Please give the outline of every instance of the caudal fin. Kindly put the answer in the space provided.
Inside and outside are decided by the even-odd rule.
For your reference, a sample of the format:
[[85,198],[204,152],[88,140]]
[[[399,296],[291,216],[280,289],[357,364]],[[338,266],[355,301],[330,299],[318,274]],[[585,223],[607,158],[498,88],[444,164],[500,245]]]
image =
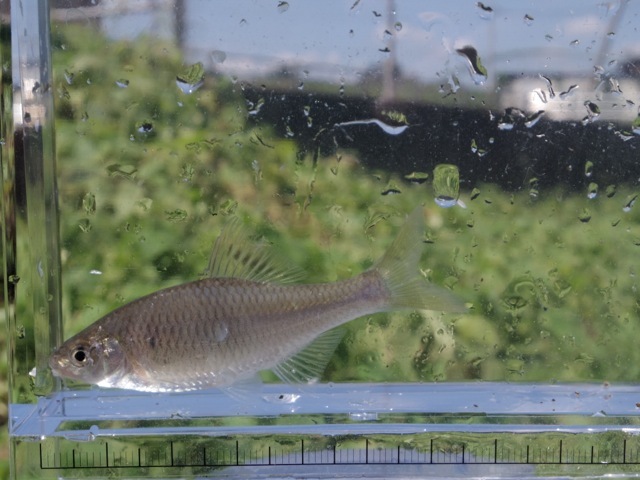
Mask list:
[[464,304],[448,290],[430,283],[421,276],[418,265],[423,248],[423,237],[425,228],[422,208],[418,207],[409,216],[397,237],[384,255],[373,268],[379,272],[390,292],[389,308],[407,308],[453,312],[462,312],[466,311]]

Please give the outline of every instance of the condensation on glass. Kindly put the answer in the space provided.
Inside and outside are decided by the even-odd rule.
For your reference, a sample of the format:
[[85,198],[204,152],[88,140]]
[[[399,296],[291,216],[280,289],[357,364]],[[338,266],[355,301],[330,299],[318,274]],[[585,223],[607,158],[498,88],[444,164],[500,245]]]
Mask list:
[[[637,431],[639,358],[635,333],[640,312],[636,258],[640,244],[638,145],[640,141],[640,56],[636,31],[640,10],[634,2],[471,2],[464,5],[417,1],[250,2],[73,0],[57,1],[2,1],[2,233],[10,415],[11,461],[15,478],[89,477],[89,453],[106,456],[92,466],[109,469],[116,448],[131,460],[113,475],[143,476],[151,472],[143,448],[175,454],[173,441],[190,434],[205,450],[211,446],[196,435],[272,434],[269,425],[292,424],[301,436],[319,433],[307,424],[344,424],[322,448],[328,463],[339,451],[344,431],[368,435],[364,456],[379,434],[449,431],[459,434],[489,432],[496,423],[514,435],[536,423],[536,442],[559,442],[557,475],[573,471],[562,460],[562,440],[544,433],[573,423],[582,434],[590,427],[618,432],[609,437],[572,445],[575,462],[638,463],[636,444],[619,427]],[[317,385],[270,384],[262,390],[148,395],[91,388],[55,379],[47,366],[52,348],[117,307],[158,289],[197,279],[206,270],[213,241],[230,218],[241,217],[254,236],[306,271],[308,282],[336,281],[364,271],[386,250],[406,216],[420,204],[425,210],[424,254],[418,266],[426,280],[448,288],[469,307],[467,313],[393,312],[353,320]],[[454,464],[466,458],[459,437],[435,442]],[[497,463],[500,438],[473,457]],[[229,446],[228,461],[239,465],[245,439]],[[387,457],[398,464],[409,458],[409,443]],[[154,472],[168,477],[186,474],[167,463]],[[311,459],[308,447],[290,463]],[[508,471],[514,476],[541,472],[525,469]],[[448,476],[470,474],[465,470],[446,470]],[[262,453],[247,463],[273,457]],[[414,450],[428,452],[429,441]]]

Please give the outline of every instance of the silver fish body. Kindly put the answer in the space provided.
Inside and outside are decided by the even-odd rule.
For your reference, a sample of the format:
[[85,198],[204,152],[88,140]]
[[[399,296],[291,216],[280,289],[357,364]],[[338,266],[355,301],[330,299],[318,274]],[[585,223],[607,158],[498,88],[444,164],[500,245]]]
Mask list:
[[[233,275],[208,278],[161,290],[134,301],[110,313],[67,341],[51,355],[50,364],[54,374],[101,386],[148,391],[180,391],[229,386],[262,370],[272,369],[285,381],[295,382],[312,380],[320,375],[340,339],[336,327],[361,316],[397,308],[420,308],[461,311],[463,307],[449,292],[429,284],[417,274],[416,246],[420,243],[421,215],[413,214],[395,243],[376,266],[351,279],[323,284],[286,285],[262,280],[260,276],[249,273],[271,268],[261,254],[254,255],[242,247],[233,246],[233,236],[222,235],[214,248],[214,255],[230,254],[244,266],[230,271],[250,278],[237,278]],[[213,274],[229,274],[225,259],[212,259]]]

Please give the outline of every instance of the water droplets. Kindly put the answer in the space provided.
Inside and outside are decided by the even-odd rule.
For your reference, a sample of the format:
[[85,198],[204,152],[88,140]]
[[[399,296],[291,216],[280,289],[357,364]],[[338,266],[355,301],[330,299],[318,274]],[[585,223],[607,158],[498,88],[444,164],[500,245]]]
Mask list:
[[616,185],[609,185],[606,187],[605,194],[608,197],[606,198],[611,198],[614,196],[615,196],[617,189]]
[[450,164],[440,164],[435,167],[433,174],[433,185],[436,204],[444,208],[449,208],[454,206],[458,203],[459,197],[459,171],[457,166]]
[[386,133],[392,135],[398,135],[404,132],[409,126],[409,125],[392,126],[377,119],[367,119],[365,120],[357,120],[338,123],[333,126],[338,127],[343,127],[347,126],[360,125],[375,124]]
[[638,194],[631,194],[626,197],[624,206],[623,207],[623,211],[629,213],[631,210],[635,204],[638,197]]
[[636,135],[640,135],[640,111],[638,115],[636,118],[635,118],[632,124],[632,132]]
[[584,122],[589,123],[596,119],[599,115],[600,117],[601,111],[597,104],[589,100],[588,100],[583,103],[587,111],[587,116],[584,120]]
[[188,67],[176,77],[176,84],[181,91],[186,94],[191,94],[198,90],[204,84],[204,65],[200,62],[198,62]]
[[563,100],[570,96],[571,94],[575,92],[575,90],[579,88],[579,85],[575,84],[572,84],[567,90],[560,93],[559,96],[561,100]]
[[226,60],[227,56],[225,52],[220,50],[213,50],[210,55],[213,62],[214,63],[218,64],[222,64]]
[[490,20],[492,19],[494,15],[494,11],[492,7],[488,5],[486,5],[482,2],[478,2],[477,1],[476,6],[479,10],[479,17],[485,20]]
[[592,216],[590,211],[588,208],[584,208],[580,213],[578,217],[579,221],[583,223],[587,223],[591,220]]
[[467,60],[470,74],[473,81],[476,85],[483,85],[487,79],[488,75],[488,71],[481,61],[481,58],[475,48],[471,46],[466,46],[456,50],[456,52]]
[[288,2],[286,1],[280,1],[279,3],[278,1],[277,7],[278,13],[284,13],[288,10],[290,6]]
[[166,219],[171,222],[176,223],[183,222],[188,218],[188,214],[185,210],[181,209],[177,209],[169,211],[165,211]]
[[409,181],[414,183],[421,184],[426,182],[429,177],[429,173],[419,172],[412,172],[412,173],[405,175],[404,178]]
[[528,26],[530,26],[532,25],[534,21],[534,17],[528,14],[525,14],[523,18],[524,23]]
[[587,198],[590,199],[595,199],[597,196],[598,192],[598,188],[599,188],[597,183],[592,182],[588,184],[587,193]]
[[129,84],[130,83],[128,79],[121,78],[121,79],[116,80],[115,83],[119,88],[128,88]]
[[400,194],[402,192],[399,188],[394,182],[390,182],[381,193],[383,196]]
[[88,191],[83,197],[82,202],[82,206],[84,210],[87,215],[91,215],[95,214],[96,210],[96,199],[94,194]]
[[593,173],[594,164],[590,161],[586,161],[588,162],[585,162],[584,173],[587,178],[591,177]]
[[138,133],[144,134],[148,134],[152,132],[153,130],[153,123],[147,120],[143,120],[145,121],[138,122],[136,125],[136,129]]
[[110,176],[128,178],[126,179],[135,180],[137,172],[137,168],[132,165],[111,164],[105,168]]

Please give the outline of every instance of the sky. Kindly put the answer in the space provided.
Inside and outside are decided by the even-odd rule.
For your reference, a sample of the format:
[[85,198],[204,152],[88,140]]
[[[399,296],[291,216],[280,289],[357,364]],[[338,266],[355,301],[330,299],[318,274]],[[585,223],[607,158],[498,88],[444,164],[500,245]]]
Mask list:
[[[476,48],[491,78],[504,73],[571,73],[590,74],[598,61],[605,68],[615,69],[616,62],[632,57],[640,57],[640,2],[596,0],[489,0],[480,5],[474,0],[460,0],[445,2],[441,0],[288,0],[235,0],[229,1],[185,0],[185,50],[190,59],[230,74],[254,76],[287,64],[302,65],[306,75],[313,78],[329,77],[338,82],[340,75],[347,82],[368,68],[381,65],[390,54],[382,50],[393,48],[400,67],[405,74],[427,81],[434,81],[450,72],[467,72],[467,61],[455,52],[468,44]],[[169,25],[166,19],[162,20],[162,8],[150,13],[136,13],[114,17],[105,24],[113,36],[134,35],[145,29],[154,32]],[[386,15],[391,4],[394,14]],[[224,52],[225,59],[220,63],[220,52]],[[169,9],[165,15],[174,15]],[[215,50],[217,59],[211,55]]]
[[[212,2],[205,0],[187,0],[186,41],[190,54],[204,62],[211,62],[208,53],[216,49],[227,54],[221,67],[249,71],[262,65],[285,62],[309,65],[309,75],[323,75],[310,67],[338,66],[347,76],[384,61],[390,53],[381,52],[392,42],[401,69],[409,75],[432,81],[450,70],[467,70],[466,59],[455,53],[457,49],[469,45],[476,48],[491,76],[506,72],[533,71],[537,73],[568,71],[591,72],[596,62],[607,63],[640,54],[640,2],[628,2],[621,10],[621,2],[550,0],[527,1],[505,0],[484,2],[485,8],[479,7],[476,1],[362,0],[353,8],[355,0],[290,0],[284,7],[279,1],[251,0]],[[395,12],[389,21],[386,14],[389,3]]]

